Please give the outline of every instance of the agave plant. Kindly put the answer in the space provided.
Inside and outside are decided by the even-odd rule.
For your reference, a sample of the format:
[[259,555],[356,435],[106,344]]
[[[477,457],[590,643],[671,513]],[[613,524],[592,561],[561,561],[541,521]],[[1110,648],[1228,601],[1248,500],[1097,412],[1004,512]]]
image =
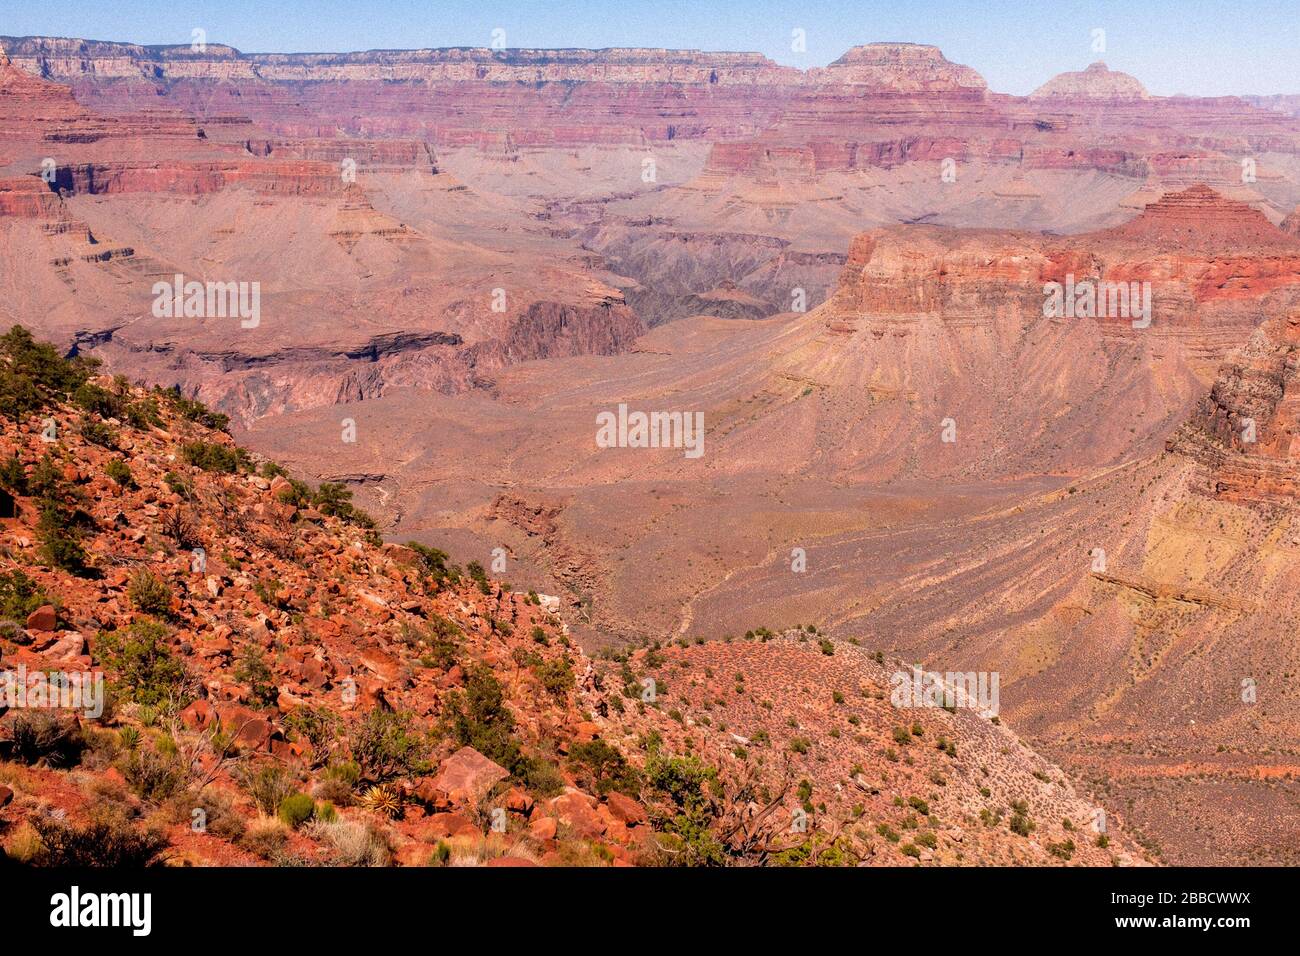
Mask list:
[[363,808],[382,813],[391,818],[395,818],[400,815],[402,807],[402,793],[396,788],[387,784],[379,784],[368,788],[362,796],[360,804]]

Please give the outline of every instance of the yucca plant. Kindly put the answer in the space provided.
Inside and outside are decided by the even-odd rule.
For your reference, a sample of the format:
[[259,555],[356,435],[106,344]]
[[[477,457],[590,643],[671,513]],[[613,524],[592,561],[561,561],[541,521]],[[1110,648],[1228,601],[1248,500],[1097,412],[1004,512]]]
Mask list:
[[380,784],[368,788],[362,796],[360,804],[363,808],[381,813],[391,818],[395,818],[401,814],[402,806],[402,793],[396,788],[387,784]]

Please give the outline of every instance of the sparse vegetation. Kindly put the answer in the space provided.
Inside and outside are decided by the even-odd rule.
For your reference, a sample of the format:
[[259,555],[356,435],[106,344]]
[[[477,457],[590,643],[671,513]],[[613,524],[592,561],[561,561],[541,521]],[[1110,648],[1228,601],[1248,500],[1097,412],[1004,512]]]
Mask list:
[[352,755],[361,769],[363,779],[380,783],[399,776],[410,776],[426,771],[431,742],[426,734],[416,729],[411,715],[376,709],[371,711],[349,743]]
[[137,829],[124,819],[105,814],[85,825],[78,825],[51,817],[35,816],[30,821],[40,839],[41,846],[33,861],[39,865],[53,867],[91,867],[115,869],[135,869],[160,865],[169,843],[165,835],[155,831]]
[[234,677],[248,688],[251,699],[262,706],[269,707],[275,704],[279,694],[274,677],[274,673],[266,661],[264,653],[260,647],[250,644],[244,650],[237,662],[234,672]]

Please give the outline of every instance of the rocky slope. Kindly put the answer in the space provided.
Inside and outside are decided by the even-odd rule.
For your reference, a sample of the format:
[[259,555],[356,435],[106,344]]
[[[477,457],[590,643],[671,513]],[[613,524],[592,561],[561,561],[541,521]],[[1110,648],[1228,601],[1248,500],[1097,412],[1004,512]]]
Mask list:
[[[658,653],[591,662],[570,640],[553,598],[511,591],[472,565],[463,573],[434,550],[383,543],[338,485],[312,489],[231,443],[214,414],[178,396],[93,377],[15,330],[2,340],[4,498],[15,513],[0,528],[1,663],[7,673],[102,676],[107,692],[54,710],[30,694],[6,697],[0,712],[0,836],[8,859],[40,863],[282,865],[447,865],[1061,863],[1129,863],[1136,859],[1120,827],[1086,830],[1097,811],[1052,767],[986,720],[933,710],[915,728],[896,771],[883,741],[903,715],[879,699],[886,670],[849,647],[832,663],[826,639],[811,652],[796,638]],[[791,753],[778,780],[753,722],[760,695],[769,720],[848,721],[833,765]],[[754,738],[752,760],[718,726],[707,743],[685,740],[697,709],[714,710],[708,694]],[[745,669],[750,686],[724,702],[718,684],[687,685],[663,671],[689,664],[704,670]],[[842,684],[855,698],[829,714],[822,680],[794,688],[779,676],[791,666]],[[657,682],[658,694],[644,699],[638,672]],[[813,790],[791,789],[790,772],[806,774]],[[818,804],[797,828],[786,827],[814,797]],[[835,780],[836,774],[853,778],[857,801]]]
[[[692,753],[717,766],[726,792],[745,793],[751,803],[735,816],[736,839],[767,850],[769,862],[787,865],[834,864],[860,859],[860,865],[1052,865],[1063,861],[1090,866],[1126,866],[1146,860],[1123,832],[1119,818],[1110,818],[1062,773],[1027,749],[1006,727],[971,710],[896,706],[892,698],[908,666],[850,642],[832,640],[812,627],[774,634],[762,628],[735,639],[689,642],[634,654],[620,673],[610,670],[602,678],[607,685],[641,675],[626,692],[634,701],[653,680],[658,706],[634,715],[630,705],[597,720],[611,739],[633,749],[650,732],[672,749]],[[1008,830],[1025,838],[1008,840]]]

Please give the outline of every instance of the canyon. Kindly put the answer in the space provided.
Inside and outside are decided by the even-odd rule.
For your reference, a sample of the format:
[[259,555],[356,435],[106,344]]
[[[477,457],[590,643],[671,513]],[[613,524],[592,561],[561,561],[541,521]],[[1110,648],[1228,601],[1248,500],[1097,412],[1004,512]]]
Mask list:
[[[1005,796],[1030,793],[1039,774],[1059,782],[1051,815],[1086,818],[1095,803],[1116,819],[1126,863],[1296,863],[1295,630],[1300,467],[1294,387],[1300,324],[1300,120],[1287,97],[1161,97],[1101,62],[1049,78],[1027,97],[995,93],[977,72],[922,44],[866,43],[824,67],[798,71],[756,54],[666,50],[420,50],[278,55],[42,37],[0,38],[0,318],[145,385],[172,388],[230,417],[235,440],[305,476],[350,487],[392,548],[411,541],[493,569],[495,610],[519,616],[524,591],[553,595],[566,632],[590,659],[627,652],[640,672],[669,644],[670,667],[743,671],[818,743],[838,723],[803,673],[882,690],[893,666],[1001,673],[1003,731],[940,712],[947,734],[992,761],[1002,732],[1017,734]],[[597,417],[621,406],[704,416],[704,452],[598,445]],[[153,287],[174,278],[259,284],[261,321],[246,329],[232,316],[155,316]],[[603,734],[628,746],[649,728],[677,744],[698,733],[724,682],[673,704],[684,716],[604,714]],[[1091,283],[1150,290],[1148,325],[1115,310],[1051,315],[1045,289]],[[966,845],[950,831],[925,861],[1054,862],[1050,854],[984,834]],[[880,764],[884,741],[810,773],[820,794]],[[943,817],[978,814],[980,781],[965,767]],[[737,728],[761,716],[748,697],[724,708]],[[826,660],[809,645],[810,622],[837,644]],[[869,704],[873,734],[888,739],[889,713]],[[725,765],[735,747],[720,733],[706,749]],[[498,637],[477,618],[465,626],[489,645]],[[578,700],[555,723],[576,728]]]

